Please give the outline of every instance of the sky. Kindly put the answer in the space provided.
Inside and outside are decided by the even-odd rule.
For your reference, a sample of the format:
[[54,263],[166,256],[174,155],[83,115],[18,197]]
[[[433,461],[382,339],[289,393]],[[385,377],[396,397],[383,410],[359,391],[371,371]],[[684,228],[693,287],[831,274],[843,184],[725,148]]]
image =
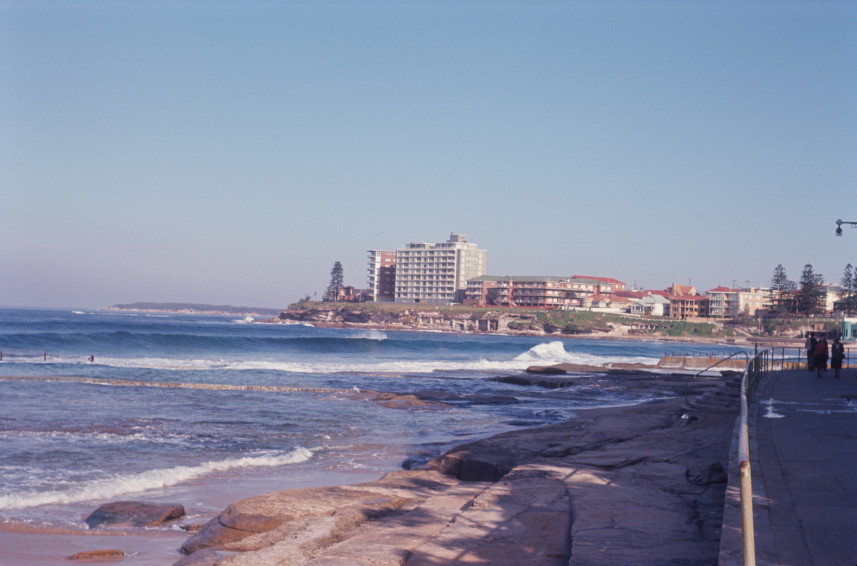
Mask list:
[[413,242],[443,242],[455,231],[486,250],[489,275],[593,275],[617,278],[639,288],[662,289],[674,282],[698,287],[768,285],[778,263],[797,282],[805,265],[837,284],[847,263],[857,264],[857,229],[835,237],[835,220],[857,221],[857,1],[477,1],[86,1],[0,0],[0,305],[93,308],[138,301],[187,302],[282,308],[304,296],[321,298],[335,261],[343,264],[345,284],[367,286],[368,249],[395,250]]

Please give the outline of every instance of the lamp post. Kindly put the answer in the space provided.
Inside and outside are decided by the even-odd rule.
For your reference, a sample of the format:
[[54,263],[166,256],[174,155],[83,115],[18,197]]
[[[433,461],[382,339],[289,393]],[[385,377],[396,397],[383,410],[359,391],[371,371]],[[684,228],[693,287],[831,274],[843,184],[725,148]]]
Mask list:
[[840,219],[839,218],[836,222],[837,227],[835,231],[836,236],[842,236],[842,230],[841,226],[844,224],[850,225],[853,227],[857,227],[857,222],[848,221],[844,221]]

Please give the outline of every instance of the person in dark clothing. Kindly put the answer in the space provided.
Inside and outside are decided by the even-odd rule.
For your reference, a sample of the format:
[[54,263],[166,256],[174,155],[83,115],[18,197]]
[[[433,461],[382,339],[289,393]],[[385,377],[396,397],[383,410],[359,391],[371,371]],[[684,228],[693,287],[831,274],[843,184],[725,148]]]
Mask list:
[[844,357],[844,346],[837,336],[833,341],[831,348],[831,366],[835,373],[834,378],[840,378],[840,372]]
[[807,367],[810,372],[814,366],[814,361],[816,354],[817,341],[813,333],[808,333],[807,341],[805,345],[807,354]]
[[821,378],[823,373],[827,368],[827,363],[829,356],[829,351],[825,336],[822,336],[818,342],[816,348],[815,365],[818,377]]

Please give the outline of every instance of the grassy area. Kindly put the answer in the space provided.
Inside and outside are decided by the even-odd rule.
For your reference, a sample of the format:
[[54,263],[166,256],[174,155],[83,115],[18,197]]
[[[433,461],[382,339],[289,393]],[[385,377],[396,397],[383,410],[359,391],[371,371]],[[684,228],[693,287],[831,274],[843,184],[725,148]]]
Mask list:
[[678,320],[666,320],[664,321],[657,321],[654,328],[645,330],[639,330],[634,333],[638,334],[647,333],[658,335],[663,335],[673,337],[690,336],[716,338],[721,338],[734,336],[735,332],[730,328],[723,328],[711,323],[696,323]]

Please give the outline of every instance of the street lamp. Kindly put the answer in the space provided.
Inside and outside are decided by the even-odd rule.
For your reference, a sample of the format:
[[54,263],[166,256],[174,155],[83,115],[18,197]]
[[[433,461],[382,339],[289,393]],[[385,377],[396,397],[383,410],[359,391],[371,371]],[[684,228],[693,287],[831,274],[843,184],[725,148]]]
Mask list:
[[852,226],[853,227],[857,227],[857,222],[843,221],[839,218],[836,222],[837,227],[835,231],[836,236],[842,236],[842,230],[841,225],[843,224],[847,224]]

